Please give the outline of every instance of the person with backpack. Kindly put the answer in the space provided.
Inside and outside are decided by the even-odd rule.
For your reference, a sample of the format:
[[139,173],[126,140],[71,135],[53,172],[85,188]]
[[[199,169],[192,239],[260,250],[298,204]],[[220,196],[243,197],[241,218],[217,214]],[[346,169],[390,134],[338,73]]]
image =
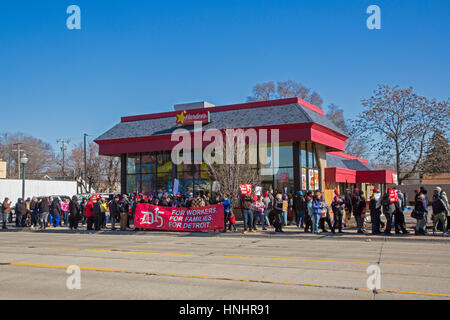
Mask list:
[[432,214],[431,218],[433,222],[433,236],[436,236],[437,227],[439,220],[442,224],[443,228],[443,236],[446,237],[448,236],[447,221],[448,212],[448,208],[445,202],[441,195],[441,191],[437,187],[434,191],[432,203],[433,214]]
[[372,228],[372,234],[377,235],[381,233],[381,209],[380,202],[381,194],[379,190],[375,188],[373,191],[373,194],[370,199],[369,206]]

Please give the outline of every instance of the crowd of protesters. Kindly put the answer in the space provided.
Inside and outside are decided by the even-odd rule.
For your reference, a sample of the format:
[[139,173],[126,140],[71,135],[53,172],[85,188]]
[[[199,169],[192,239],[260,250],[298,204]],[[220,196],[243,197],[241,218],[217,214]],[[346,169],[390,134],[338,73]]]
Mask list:
[[[365,229],[366,214],[370,214],[371,233],[375,235],[381,234],[390,235],[393,227],[396,234],[408,234],[404,214],[407,208],[407,196],[396,187],[388,189],[383,195],[378,189],[374,189],[370,199],[366,199],[364,192],[356,188],[352,192],[348,189],[340,195],[339,190],[334,190],[333,198],[331,204],[327,202],[322,192],[307,191],[305,195],[301,190],[292,195],[271,190],[260,196],[255,194],[241,196],[241,209],[244,222],[244,235],[248,232],[256,232],[259,223],[264,231],[272,224],[276,232],[283,232],[283,227],[288,224],[288,211],[294,211],[296,226],[305,232],[318,234],[322,232],[328,232],[327,227],[333,233],[343,233],[343,230],[353,217],[356,223],[357,233],[363,234],[367,233]],[[434,190],[431,202],[432,210],[429,210],[429,200],[427,194],[427,190],[422,187],[415,191],[415,205],[410,216],[417,221],[414,231],[415,235],[428,235],[426,227],[431,213],[433,235],[437,234],[438,227],[442,232],[442,236],[448,236],[447,232],[450,222],[448,218],[449,205],[446,193],[438,186]],[[229,221],[229,231],[234,224],[233,220]],[[224,209],[227,212],[228,205]]]
[[[373,189],[373,193],[368,200],[362,191],[356,188],[352,192],[348,189],[341,194],[335,189],[331,203],[327,202],[323,193],[319,191],[298,192],[291,194],[270,190],[259,195],[255,193],[241,196],[240,207],[244,224],[244,234],[256,232],[259,225],[263,231],[273,228],[275,232],[283,232],[283,227],[288,226],[288,212],[293,212],[295,225],[304,232],[318,234],[322,232],[342,233],[348,228],[352,215],[356,224],[357,232],[362,234],[366,233],[365,227],[366,213],[370,214],[371,233],[390,235],[393,227],[396,234],[408,234],[404,215],[407,205],[406,195],[395,187],[382,194],[378,189]],[[207,193],[172,194],[144,195],[112,195],[107,199],[96,194],[79,200],[76,196],[69,198],[50,197],[19,199],[15,205],[16,226],[37,229],[66,226],[72,230],[78,230],[80,225],[86,225],[88,231],[98,231],[106,228],[109,223],[111,230],[116,230],[116,224],[120,225],[120,230],[128,230],[133,222],[137,203],[147,203],[164,207],[174,207],[195,208],[218,204],[222,204],[224,208],[225,231],[237,231],[236,218],[229,194],[212,197]],[[411,215],[417,222],[414,230],[416,235],[427,235],[427,225],[430,217],[433,224],[433,235],[437,234],[438,229],[442,231],[443,236],[447,236],[449,205],[447,196],[441,187],[435,187],[431,201],[424,187],[417,189],[414,201],[415,205]],[[12,212],[11,201],[6,197],[1,206],[2,218],[2,228],[7,229],[6,223]]]

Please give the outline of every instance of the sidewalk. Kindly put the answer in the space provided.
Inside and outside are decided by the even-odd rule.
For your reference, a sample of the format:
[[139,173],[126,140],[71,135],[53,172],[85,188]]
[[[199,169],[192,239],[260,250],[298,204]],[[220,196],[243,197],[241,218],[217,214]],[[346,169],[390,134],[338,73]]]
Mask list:
[[262,231],[259,225],[257,232],[251,233],[243,234],[243,223],[238,221],[237,225],[238,231],[225,233],[216,231],[196,233],[192,232],[154,231],[150,230],[142,231],[135,231],[131,229],[124,231],[105,229],[88,232],[85,226],[80,226],[79,231],[72,231],[65,227],[58,227],[56,228],[50,227],[44,230],[25,228],[18,228],[13,224],[8,224],[8,230],[0,230],[0,233],[17,232],[26,232],[56,234],[77,234],[118,235],[138,235],[182,237],[223,237],[263,239],[272,239],[321,240],[332,240],[367,241],[365,242],[374,241],[380,242],[381,241],[431,242],[450,243],[450,237],[443,237],[442,232],[438,232],[436,237],[431,235],[425,236],[415,236],[411,225],[407,224],[407,228],[410,234],[406,235],[401,234],[397,235],[393,231],[391,236],[367,234],[358,234],[356,228],[348,228],[343,230],[344,233],[338,233],[334,234],[330,232],[317,234],[307,233],[293,225],[283,227],[283,233],[275,233],[271,226],[267,231]]

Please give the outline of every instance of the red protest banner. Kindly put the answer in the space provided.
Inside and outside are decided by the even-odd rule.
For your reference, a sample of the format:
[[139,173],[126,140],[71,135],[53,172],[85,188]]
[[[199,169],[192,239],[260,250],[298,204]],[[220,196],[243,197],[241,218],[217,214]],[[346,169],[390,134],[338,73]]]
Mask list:
[[241,195],[251,195],[252,191],[252,186],[250,184],[246,184],[244,185],[240,185],[241,193]]
[[390,203],[394,203],[398,202],[398,190],[396,189],[388,189],[389,196],[390,202]]
[[224,210],[223,205],[217,205],[198,208],[177,208],[156,206],[144,203],[137,204],[135,216],[135,228],[140,228],[156,230],[179,231],[186,231],[197,232],[217,230],[224,230]]

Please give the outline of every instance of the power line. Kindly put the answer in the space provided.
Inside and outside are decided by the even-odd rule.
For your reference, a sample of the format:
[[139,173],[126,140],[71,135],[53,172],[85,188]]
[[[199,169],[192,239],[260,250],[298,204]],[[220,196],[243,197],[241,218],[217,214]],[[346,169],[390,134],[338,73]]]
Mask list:
[[20,142],[12,144],[15,146],[17,146],[17,149],[11,151],[19,153],[18,154],[17,164],[18,172],[18,178],[20,181],[21,164],[20,157],[21,159],[21,152],[26,151],[22,149],[21,150],[21,145],[24,144]]
[[70,140],[68,138],[67,140],[63,139],[59,139],[58,138],[57,143],[61,143],[62,159],[62,172],[63,178],[65,175],[65,152],[67,149],[67,148],[66,144],[70,143]]

